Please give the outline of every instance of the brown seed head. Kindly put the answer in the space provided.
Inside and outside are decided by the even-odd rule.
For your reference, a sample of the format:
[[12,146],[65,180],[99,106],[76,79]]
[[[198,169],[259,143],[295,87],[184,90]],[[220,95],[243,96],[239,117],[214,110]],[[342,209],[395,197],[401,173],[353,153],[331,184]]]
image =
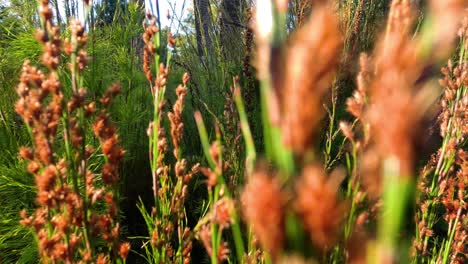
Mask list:
[[274,256],[280,253],[283,244],[284,236],[283,230],[284,216],[284,201],[281,186],[278,180],[270,175],[263,169],[257,169],[250,177],[246,185],[241,198],[243,212],[248,223],[251,224],[254,232],[259,239],[263,247],[267,250]]
[[228,198],[224,197],[223,198],[216,202],[213,216],[214,220],[217,224],[223,228],[227,228],[232,222],[232,213],[234,209],[234,205],[232,200]]
[[324,250],[328,249],[336,242],[337,236],[344,213],[344,205],[337,200],[337,195],[339,184],[338,178],[333,178],[327,179],[322,169],[319,165],[310,165],[305,167],[301,177],[296,186],[297,198],[295,202],[295,207],[303,222],[306,229],[309,233],[310,237],[314,243],[319,249]]
[[282,114],[281,126],[285,143],[294,150],[296,154],[302,155],[308,149],[315,138],[315,130],[323,115],[322,101],[331,86],[338,62],[339,54],[342,42],[338,21],[331,9],[322,6],[317,8],[313,13],[310,20],[300,29],[293,36],[287,51],[286,71],[281,90],[277,92],[280,101],[280,106]]
[[130,243],[126,242],[124,243],[122,243],[119,248],[119,253],[120,257],[124,260],[127,259],[128,254],[130,250]]

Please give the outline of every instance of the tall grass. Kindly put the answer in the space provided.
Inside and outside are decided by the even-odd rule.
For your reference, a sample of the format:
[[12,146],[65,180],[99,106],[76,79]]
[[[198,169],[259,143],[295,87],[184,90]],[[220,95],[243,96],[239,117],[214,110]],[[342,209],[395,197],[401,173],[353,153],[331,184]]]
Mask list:
[[[158,3],[154,12],[135,1],[117,1],[115,13],[109,14],[100,6],[84,0],[86,30],[70,18],[71,30],[62,23],[65,52],[58,57],[51,45],[60,41],[47,8],[50,1],[42,0],[36,16],[36,2],[16,1],[0,14],[0,149],[0,200],[0,263],[79,263],[124,263],[126,256],[133,263],[466,263],[467,216],[466,197],[467,70],[466,61],[467,37],[466,1],[457,0],[413,2],[408,0],[338,1],[239,1],[238,21],[228,24],[224,1],[208,1],[210,17],[198,19],[209,19],[210,31],[200,54],[193,13],[185,21],[173,14],[178,27],[160,28]],[[35,109],[34,93],[47,91],[47,85],[34,86],[36,74],[41,80],[57,76],[62,90],[54,89],[49,99],[40,98],[40,115],[28,114]],[[53,133],[57,116],[47,114],[61,96],[70,102],[61,113],[57,133]],[[68,187],[78,202],[62,201],[53,190]],[[51,167],[68,172],[50,187],[44,179],[52,173]],[[70,220],[64,229],[59,220],[72,214],[69,207],[85,214]],[[92,120],[93,100],[105,109]],[[36,27],[43,30],[38,42],[33,36]],[[89,156],[85,143],[98,151]],[[16,86],[20,97],[15,114]],[[48,147],[56,154],[46,156]],[[125,159],[122,151],[117,142],[126,149]],[[78,87],[87,87],[87,96]],[[31,62],[21,68],[23,59]],[[40,72],[30,65],[39,65]]]

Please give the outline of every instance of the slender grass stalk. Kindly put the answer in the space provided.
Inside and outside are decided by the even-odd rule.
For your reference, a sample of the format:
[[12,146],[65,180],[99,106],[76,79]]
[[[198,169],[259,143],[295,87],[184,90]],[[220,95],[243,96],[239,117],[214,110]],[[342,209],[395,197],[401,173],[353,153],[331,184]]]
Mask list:
[[246,154],[246,159],[247,175],[253,172],[254,165],[256,160],[256,152],[254,142],[248,121],[247,116],[242,98],[240,91],[240,87],[236,83],[236,79],[234,79],[234,84],[235,88],[234,93],[234,97],[239,115],[241,123],[241,127],[245,142],[247,155]]
[[[210,151],[211,150],[208,137],[207,131],[202,118],[200,112],[195,112],[195,119],[199,131],[202,147],[211,170],[216,174],[216,184],[213,192],[209,186],[210,207],[212,212],[214,212],[214,204],[218,202],[220,192],[222,189],[223,197],[232,198],[232,197],[225,183],[222,172],[222,158],[221,139],[219,131],[216,134],[216,141],[218,148],[219,162],[215,161]],[[243,238],[242,237],[240,225],[240,220],[234,208],[231,212],[231,228],[233,236],[237,259],[238,263],[243,263],[245,251]],[[218,257],[217,253],[221,243],[222,231],[216,223],[211,223],[211,263],[218,263]]]
[[293,153],[283,145],[280,128],[276,125],[271,123],[269,111],[278,111],[275,109],[270,109],[271,106],[269,101],[274,91],[274,85],[279,85],[273,83],[273,76],[270,67],[276,63],[269,54],[275,54],[278,56],[286,36],[286,29],[285,25],[286,19],[286,10],[280,10],[271,0],[259,0],[257,3],[257,19],[271,19],[271,22],[262,21],[265,25],[258,25],[264,33],[260,36],[267,45],[260,47],[260,49],[266,49],[265,53],[268,57],[266,68],[260,81],[260,89],[262,116],[262,122],[263,126],[265,147],[267,156],[284,174],[282,175],[287,178],[294,170]]
[[401,248],[400,239],[402,228],[406,214],[408,207],[412,201],[411,197],[414,189],[414,183],[410,180],[410,178],[400,174],[398,162],[390,158],[384,161],[384,174],[383,172],[384,182],[383,207],[380,222],[378,235],[379,247],[379,258],[382,262],[389,257],[394,260],[405,262],[409,261],[401,258],[408,255],[404,252],[405,248]]

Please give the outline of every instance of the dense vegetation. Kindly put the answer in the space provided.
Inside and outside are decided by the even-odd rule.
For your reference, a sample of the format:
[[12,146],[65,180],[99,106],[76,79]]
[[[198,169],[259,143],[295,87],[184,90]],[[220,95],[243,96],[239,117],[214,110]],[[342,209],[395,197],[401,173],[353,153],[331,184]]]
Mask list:
[[467,204],[468,164],[467,147],[468,121],[468,41],[468,3],[463,0],[352,0],[257,0],[167,0],[170,9],[167,16],[158,1],[126,0],[37,0],[9,0],[0,2],[0,263],[467,263],[468,205]]

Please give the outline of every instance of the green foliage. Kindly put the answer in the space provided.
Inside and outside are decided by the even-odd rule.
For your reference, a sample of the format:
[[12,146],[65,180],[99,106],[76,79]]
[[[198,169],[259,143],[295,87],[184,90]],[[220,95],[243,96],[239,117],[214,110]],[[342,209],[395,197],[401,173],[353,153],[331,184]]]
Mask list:
[[[34,238],[28,229],[19,224],[20,217],[19,210],[27,208],[30,212],[34,205],[35,193],[35,185],[33,177],[25,172],[25,163],[19,160],[17,156],[19,146],[29,144],[26,128],[14,111],[14,103],[17,97],[14,88],[19,79],[18,74],[24,59],[37,60],[40,49],[32,34],[32,28],[24,23],[25,18],[14,15],[21,1],[11,1],[11,7],[0,9],[0,90],[1,96],[0,101],[0,198],[2,202],[0,209],[0,263],[37,263],[37,249],[34,242]],[[27,14],[28,6],[25,5],[23,15]]]
[[35,192],[35,185],[32,176],[25,172],[25,163],[19,160],[17,156],[19,145],[27,144],[27,134],[23,125],[18,120],[15,123],[12,118],[2,119],[6,116],[0,115],[0,147],[1,151],[0,160],[0,199],[3,203],[0,207],[0,263],[33,263],[37,261],[37,249],[34,242],[34,238],[28,229],[19,224],[20,217],[19,212],[22,209],[30,209],[34,206]]

